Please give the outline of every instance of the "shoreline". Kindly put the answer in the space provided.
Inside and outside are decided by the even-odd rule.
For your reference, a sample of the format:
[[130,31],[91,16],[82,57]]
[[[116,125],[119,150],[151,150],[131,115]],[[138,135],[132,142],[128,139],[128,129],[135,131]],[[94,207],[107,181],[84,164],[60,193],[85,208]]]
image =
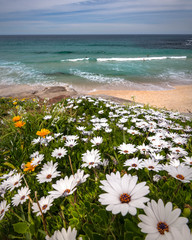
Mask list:
[[105,96],[111,96],[113,97],[131,101],[159,108],[166,108],[167,110],[178,111],[182,113],[192,113],[192,85],[179,85],[181,86],[176,86],[175,85],[173,89],[165,90],[112,90],[100,90],[89,92],[89,95],[96,96],[102,95]]
[[166,108],[167,110],[178,111],[182,113],[192,113],[192,84],[188,85],[173,86],[172,89],[160,90],[110,90],[112,89],[104,90],[100,90],[86,91],[86,89],[83,91],[79,91],[72,88],[68,85],[62,86],[49,86],[35,85],[20,84],[16,85],[0,85],[0,97],[4,97],[23,98],[34,98],[36,97],[40,99],[49,98],[51,103],[58,101],[64,98],[76,96],[86,95],[94,97],[102,96],[103,97],[114,98],[121,101],[122,103],[126,101],[134,102],[159,108]]

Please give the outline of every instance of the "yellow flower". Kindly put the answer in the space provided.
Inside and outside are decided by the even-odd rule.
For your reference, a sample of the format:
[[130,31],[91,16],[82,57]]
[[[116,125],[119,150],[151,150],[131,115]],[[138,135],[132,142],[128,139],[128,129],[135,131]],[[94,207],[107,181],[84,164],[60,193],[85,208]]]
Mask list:
[[16,116],[12,118],[13,122],[16,122],[21,120],[21,116],[17,115],[19,116]]
[[28,171],[34,171],[36,166],[37,165],[32,165],[32,163],[31,162],[27,162],[27,164],[25,164],[24,172],[25,170],[25,172]]
[[23,127],[26,123],[21,121],[16,121],[18,122],[14,123],[15,127],[19,127],[19,128]]
[[13,102],[14,105],[18,104],[16,103],[18,102]]
[[41,137],[46,138],[44,137],[50,133],[51,132],[47,129],[41,129],[41,131],[37,131],[36,135],[40,136]]

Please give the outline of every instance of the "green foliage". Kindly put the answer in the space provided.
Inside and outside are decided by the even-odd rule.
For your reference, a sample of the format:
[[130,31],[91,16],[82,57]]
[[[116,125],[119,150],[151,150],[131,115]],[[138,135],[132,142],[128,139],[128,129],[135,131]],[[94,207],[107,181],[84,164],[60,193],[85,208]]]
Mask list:
[[[115,103],[108,102],[101,99],[83,98],[67,99],[51,106],[44,102],[27,100],[23,101],[17,101],[17,107],[13,103],[13,99],[0,99],[0,118],[1,122],[0,129],[0,177],[14,169],[23,174],[22,186],[28,185],[31,191],[30,199],[22,204],[22,208],[11,205],[9,210],[0,222],[0,239],[32,239],[39,240],[44,239],[47,234],[52,235],[56,230],[60,230],[64,227],[76,228],[80,237],[84,240],[121,240],[125,239],[140,240],[146,238],[138,226],[139,220],[138,215],[144,212],[138,208],[136,216],[128,214],[124,217],[120,214],[114,215],[110,211],[106,211],[106,206],[102,206],[98,199],[103,191],[100,187],[101,181],[106,179],[106,174],[119,171],[123,177],[125,173],[138,176],[138,182],[145,181],[151,190],[147,197],[156,201],[161,198],[164,202],[173,202],[174,208],[180,208],[183,216],[189,219],[188,227],[192,228],[192,202],[191,197],[192,183],[183,183],[172,177],[165,171],[159,171],[160,181],[154,181],[154,177],[157,173],[146,168],[137,170],[133,169],[129,170],[124,165],[125,161],[136,157],[146,160],[150,158],[149,154],[145,154],[140,150],[130,154],[120,154],[118,148],[122,143],[138,145],[151,145],[148,138],[155,135],[149,128],[139,128],[136,122],[153,122],[157,125],[162,123],[165,117],[173,129],[169,128],[168,133],[182,135],[191,131],[184,131],[192,127],[191,119],[164,111],[155,110],[148,107],[144,108],[140,106],[120,106]],[[44,163],[52,161],[58,164],[58,169],[61,173],[61,178],[72,175],[72,170],[75,174],[82,164],[82,154],[94,148],[100,152],[102,161],[107,160],[108,164],[94,168],[83,168],[85,173],[90,175],[85,182],[78,186],[76,191],[72,195],[55,199],[49,211],[43,214],[44,219],[40,216],[36,216],[31,207],[33,202],[36,202],[35,191],[39,200],[53,190],[52,184],[56,182],[58,177],[51,182],[39,183],[36,178]],[[77,145],[73,147],[66,147],[67,153],[64,157],[57,159],[52,156],[52,152],[59,147],[65,147],[65,135],[78,135]],[[37,151],[44,156],[43,162],[37,165],[33,171],[23,171],[22,165],[32,160],[30,155]],[[50,130],[50,142],[39,143],[36,133],[44,128]],[[192,139],[189,135],[187,143],[180,145],[172,143],[174,147],[179,146],[187,152],[188,157],[192,157]],[[170,152],[170,148],[160,149],[159,153],[163,158],[161,165],[171,162],[166,157]],[[26,124],[20,128],[15,128],[12,118],[19,115]],[[17,189],[5,192],[5,198],[10,205],[16,193]],[[102,144],[93,146],[90,140],[98,136],[103,138]],[[128,129],[138,130],[140,134],[131,134]],[[173,141],[170,137],[164,137],[167,142]],[[100,128],[96,129],[96,123],[102,123]],[[111,133],[106,131],[106,127],[111,129]],[[126,115],[126,122],[121,119]],[[83,131],[77,129],[84,126]],[[162,127],[163,131],[167,131],[166,127]],[[123,128],[120,123],[120,118],[123,123]],[[185,161],[180,156],[179,161]],[[103,119],[107,119],[107,126]],[[0,203],[4,198],[0,196]],[[46,119],[47,115],[52,117]]]

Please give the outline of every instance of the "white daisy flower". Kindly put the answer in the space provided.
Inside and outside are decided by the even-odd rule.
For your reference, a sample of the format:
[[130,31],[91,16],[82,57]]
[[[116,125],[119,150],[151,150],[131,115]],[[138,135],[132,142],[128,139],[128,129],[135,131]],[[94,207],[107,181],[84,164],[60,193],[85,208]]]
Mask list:
[[128,133],[132,135],[140,135],[140,132],[137,130],[128,129],[127,132]]
[[73,148],[71,147],[73,147],[77,145],[78,144],[76,140],[72,139],[70,140],[66,140],[65,145],[65,146]]
[[63,147],[61,148],[60,146],[59,148],[54,150],[51,155],[53,157],[57,158],[58,159],[59,158],[60,159],[66,155],[67,154],[67,150]]
[[28,198],[28,196],[30,193],[31,192],[29,188],[27,187],[21,187],[23,188],[19,189],[17,194],[12,198],[12,202],[13,206],[18,206],[19,204],[23,204]]
[[95,167],[101,164],[102,164],[101,161],[100,154],[98,150],[92,149],[91,151],[87,150],[87,152],[83,154],[81,155],[83,155],[82,160],[84,163],[80,166],[83,167],[88,167],[89,169],[93,167]]
[[169,202],[165,205],[161,199],[159,199],[157,204],[154,200],[153,200],[147,204],[148,206],[144,208],[145,215],[142,214],[138,216],[142,222],[141,221],[138,225],[141,229],[142,232],[147,233],[146,240],[165,240],[169,239],[172,240],[181,239],[183,238],[179,238],[182,229],[186,224],[188,220],[188,219],[183,217],[179,217],[181,210],[179,209],[172,210],[172,204],[173,203]]
[[91,144],[92,142],[93,146],[97,146],[101,144],[103,142],[103,138],[101,137],[93,137],[95,138],[91,139]]
[[[51,207],[54,200],[51,196],[45,196],[47,197],[43,197],[38,201],[41,209],[42,213],[46,213],[50,208]],[[32,208],[34,213],[38,213],[36,214],[37,216],[41,215],[41,213],[37,203],[33,203]]]
[[11,191],[14,189],[19,187],[20,185],[21,187],[21,182],[22,178],[21,174],[18,173],[16,174],[11,177],[7,179],[6,184],[6,188],[10,190]]
[[4,174],[4,175],[0,177],[0,179],[7,179],[12,176],[12,175],[16,173],[16,170],[11,170],[8,174]]
[[125,143],[121,144],[118,148],[120,153],[125,154],[131,154],[137,151],[137,150],[133,144],[126,144]]
[[151,149],[152,148],[148,146],[143,143],[142,145],[137,146],[137,150],[138,148],[142,154],[144,154],[148,153]]
[[159,172],[161,169],[162,171],[162,165],[152,159],[146,159],[148,160],[144,160],[143,163],[143,167],[147,168],[149,170]]
[[40,143],[41,142],[41,138],[39,137],[34,139],[33,139],[31,143],[34,145]]
[[5,187],[2,185],[0,185],[0,197],[4,198],[4,196],[6,192],[6,187]]
[[44,154],[40,154],[38,155],[32,159],[31,164],[32,166],[36,166],[40,164],[44,159]]
[[47,115],[42,119],[47,120],[48,120],[52,118],[52,115]]
[[152,153],[151,152],[150,157],[156,161],[161,161],[165,159],[166,158],[162,155],[154,153]]
[[39,155],[39,151],[37,151],[32,154],[30,156],[31,159],[37,157]]
[[11,205],[6,203],[8,202],[5,200],[4,200],[0,202],[0,220],[2,220],[5,215],[5,214],[8,210],[10,206]]
[[64,138],[68,141],[72,140],[76,140],[79,139],[79,136],[75,135],[65,135]]
[[187,139],[186,138],[178,137],[179,138],[174,138],[173,140],[176,144],[181,145],[186,144],[187,143]]
[[153,181],[156,182],[157,182],[162,179],[162,176],[161,176],[157,174],[153,176]]
[[[50,237],[46,236],[46,240],[76,240],[77,231],[74,227],[71,231],[71,227],[70,226],[66,232],[66,229],[64,228],[63,227],[61,231],[58,231],[60,230],[55,231],[53,235]],[[82,240],[81,236],[79,239],[80,240]]]
[[169,164],[170,165],[176,167],[180,166],[181,164],[180,160],[174,159],[170,161]]
[[112,131],[112,129],[107,127],[105,129],[106,134],[107,133],[113,132]]
[[79,126],[75,128],[77,128],[77,130],[82,131],[84,131],[86,128],[83,126]]
[[76,189],[76,185],[77,185],[76,181],[73,175],[71,175],[68,179],[68,176],[67,176],[63,179],[58,180],[55,185],[54,183],[52,186],[56,191],[50,191],[49,193],[54,199],[57,198],[61,197],[65,197],[69,195],[73,194],[73,193]]
[[128,170],[134,169],[139,170],[137,169],[142,169],[143,167],[143,161],[141,158],[139,161],[138,157],[136,158],[129,159],[125,161],[124,166],[127,166],[128,168]]
[[192,157],[185,157],[183,160],[186,165],[188,165],[192,166]]
[[185,156],[189,155],[187,154],[189,153],[182,148],[180,147],[173,147],[169,149],[173,154],[176,154],[180,156],[180,157]]
[[143,197],[149,193],[149,188],[150,187],[146,186],[146,182],[142,182],[137,184],[138,177],[125,174],[121,179],[120,174],[118,171],[116,174],[106,175],[107,180],[104,180],[100,182],[104,185],[101,188],[108,193],[100,194],[99,197],[99,201],[100,201],[102,205],[108,205],[106,209],[108,211],[112,211],[113,214],[117,214],[121,212],[121,213],[124,217],[128,212],[132,215],[136,215],[137,211],[136,208],[141,208],[141,209],[145,207],[144,203],[148,202],[149,198],[145,197]]
[[88,174],[84,175],[84,170],[82,170],[78,169],[76,173],[74,175],[75,181],[77,186],[80,185],[80,184],[85,182],[86,180],[90,175]]
[[57,167],[58,163],[53,164],[52,160],[51,162],[48,162],[45,164],[43,166],[40,173],[36,176],[39,182],[39,183],[50,182],[52,181],[52,179],[57,177],[60,176],[60,172],[58,170],[57,172]]
[[189,227],[186,225],[184,225],[182,229],[181,234],[182,236],[178,239],[188,240],[192,240],[192,233],[190,231]]
[[167,167],[166,170],[170,175],[178,180],[179,180],[185,183],[188,182],[190,182],[192,179],[192,168],[191,168],[187,166],[186,166],[181,165],[177,167],[171,166]]

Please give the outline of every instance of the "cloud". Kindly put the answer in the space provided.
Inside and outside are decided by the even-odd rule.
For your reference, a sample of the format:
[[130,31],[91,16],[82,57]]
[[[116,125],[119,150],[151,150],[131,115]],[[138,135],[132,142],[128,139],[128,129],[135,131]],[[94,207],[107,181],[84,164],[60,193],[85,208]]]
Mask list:
[[[30,26],[32,33],[37,33],[39,28],[35,24],[37,21],[43,27],[47,29],[47,33],[53,33],[53,29],[48,26],[54,25],[58,29],[64,23],[70,25],[72,30],[76,31],[75,26],[78,26],[84,34],[84,25],[90,26],[90,24],[96,24],[95,27],[99,25],[102,33],[104,28],[109,26],[115,32],[122,31],[119,26],[117,30],[111,25],[121,24],[122,29],[126,30],[126,26],[130,24],[135,24],[135,28],[133,27],[132,31],[136,28],[139,34],[145,26],[151,27],[151,31],[154,31],[152,27],[156,23],[156,31],[163,23],[166,30],[168,25],[171,27],[170,31],[177,33],[183,32],[183,28],[187,33],[191,33],[191,27],[187,27],[192,23],[192,0],[146,0],[148,1],[140,0],[63,0],[17,0],[0,0],[0,32],[4,34],[5,25],[9,25],[8,22],[11,22],[18,29],[24,31],[25,27],[21,24],[33,24]],[[87,33],[92,32],[92,29],[87,28]],[[171,26],[175,23],[178,26]],[[10,33],[12,31],[10,27]],[[106,29],[107,34],[108,29]]]

